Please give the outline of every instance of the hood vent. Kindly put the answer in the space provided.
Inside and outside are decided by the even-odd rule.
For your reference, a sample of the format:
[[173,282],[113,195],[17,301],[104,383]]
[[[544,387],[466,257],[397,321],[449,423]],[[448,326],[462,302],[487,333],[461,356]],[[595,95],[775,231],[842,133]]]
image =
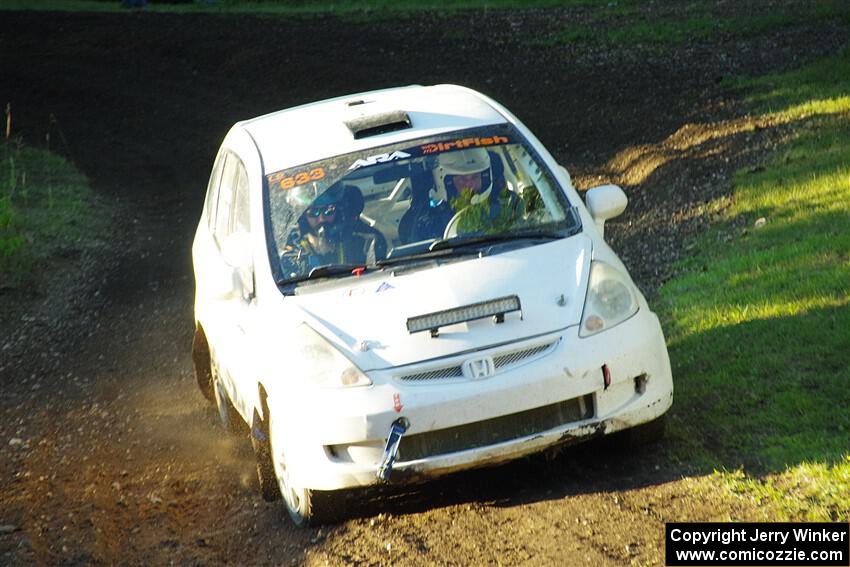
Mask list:
[[400,111],[394,111],[383,113],[360,117],[344,122],[352,133],[355,139],[359,139],[401,130],[411,128],[412,124],[410,118],[406,112]]

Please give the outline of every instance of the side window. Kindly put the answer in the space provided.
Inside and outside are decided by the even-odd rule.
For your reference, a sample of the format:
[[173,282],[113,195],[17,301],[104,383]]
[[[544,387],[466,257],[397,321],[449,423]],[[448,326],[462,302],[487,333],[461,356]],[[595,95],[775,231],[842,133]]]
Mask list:
[[249,191],[247,171],[241,161],[233,160],[237,162],[235,190],[234,211],[231,224],[231,232],[250,232],[249,198]]
[[231,263],[235,259],[240,280],[243,299],[250,300],[254,294],[253,266],[241,262],[250,257],[249,239],[250,226],[249,201],[250,195],[248,173],[240,159],[233,154],[228,154],[221,176],[218,210],[214,235],[219,248],[225,256],[236,252],[237,256],[231,259],[225,258],[225,262]]
[[236,186],[238,167],[241,163],[231,153],[227,159],[222,170],[214,232],[214,237],[220,248],[225,237],[231,233],[234,197]]
[[219,193],[218,191],[223,167],[226,160],[227,152],[221,152],[215,161],[211,175],[208,184],[205,205],[205,215],[208,223],[208,227],[212,232],[215,227],[215,218]]
[[[249,184],[247,171],[241,161],[234,159],[237,164],[235,176],[235,195],[233,209],[233,213],[231,219],[231,233],[242,233],[246,235],[250,232],[249,195]],[[248,300],[254,295],[253,266],[246,267],[246,271],[240,271],[240,277],[242,282],[243,298]],[[251,240],[245,240],[246,243]]]

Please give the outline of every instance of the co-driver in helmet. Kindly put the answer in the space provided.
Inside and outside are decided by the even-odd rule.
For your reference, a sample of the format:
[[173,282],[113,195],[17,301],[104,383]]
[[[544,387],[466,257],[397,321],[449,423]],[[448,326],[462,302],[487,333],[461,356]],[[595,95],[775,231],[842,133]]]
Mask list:
[[[310,202],[299,217],[298,228],[290,237],[287,254],[307,272],[317,266],[340,264],[367,265],[385,257],[387,248],[386,241],[381,233],[359,219],[363,208],[363,198],[357,186],[336,183]],[[311,195],[310,187],[300,188],[292,188],[290,203],[296,205]]]

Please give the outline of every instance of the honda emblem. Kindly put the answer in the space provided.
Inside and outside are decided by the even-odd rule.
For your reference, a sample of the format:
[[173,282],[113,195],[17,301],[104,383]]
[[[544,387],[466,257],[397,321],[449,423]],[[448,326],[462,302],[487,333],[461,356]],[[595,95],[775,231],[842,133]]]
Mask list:
[[495,374],[495,366],[492,357],[482,357],[484,358],[473,359],[465,361],[462,366],[463,374],[470,379],[480,379],[487,378]]

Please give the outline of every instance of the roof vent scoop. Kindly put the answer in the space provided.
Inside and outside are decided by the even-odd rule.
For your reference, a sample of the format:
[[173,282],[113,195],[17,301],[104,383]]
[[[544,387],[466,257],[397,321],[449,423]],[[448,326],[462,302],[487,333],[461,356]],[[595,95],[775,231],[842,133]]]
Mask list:
[[388,112],[359,117],[345,122],[346,125],[352,133],[355,139],[359,139],[405,129],[412,127],[411,119],[405,111],[392,111]]

